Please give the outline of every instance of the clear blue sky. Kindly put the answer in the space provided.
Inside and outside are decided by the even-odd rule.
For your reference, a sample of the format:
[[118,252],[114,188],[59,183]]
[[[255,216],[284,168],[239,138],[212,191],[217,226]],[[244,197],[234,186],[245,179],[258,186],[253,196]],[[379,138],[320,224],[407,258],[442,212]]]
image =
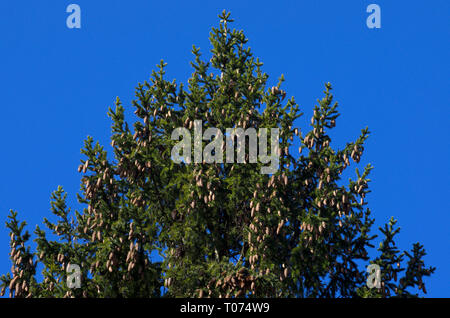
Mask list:
[[[294,96],[306,115],[298,122],[306,129],[316,99],[322,96],[323,83],[331,82],[342,113],[334,135],[334,146],[341,146],[357,137],[361,128],[368,126],[372,133],[367,143],[363,164],[370,162],[374,165],[369,203],[379,227],[393,215],[397,218],[402,229],[398,242],[401,249],[410,249],[413,242],[420,241],[427,250],[426,262],[437,267],[436,275],[427,280],[429,296],[450,297],[449,128],[449,78],[450,0],[421,1],[409,0],[338,1],[332,0],[286,1],[205,1],[193,3],[189,1],[123,1],[51,0],[29,1],[0,1],[0,133],[2,137],[0,164],[3,176],[0,185],[0,220],[3,225],[10,208],[19,211],[21,219],[27,219],[31,232],[49,213],[51,192],[61,185],[69,192],[71,206],[76,207],[75,194],[79,189],[80,176],[77,172],[83,141],[88,134],[105,145],[109,143],[110,122],[105,113],[118,95],[129,107],[137,83],[145,81],[162,57],[168,63],[167,76],[185,82],[192,72],[190,65],[192,44],[199,46],[207,57],[210,49],[208,39],[210,28],[218,23],[217,15],[224,9],[231,11],[235,27],[245,31],[253,51],[264,63],[264,70],[275,84],[280,74],[285,74],[288,96]],[[8,232],[0,225],[0,274],[10,270]],[[81,29],[67,29],[66,24],[66,8],[71,2],[81,6]],[[366,25],[366,8],[372,2],[381,6],[381,29],[368,29]]]

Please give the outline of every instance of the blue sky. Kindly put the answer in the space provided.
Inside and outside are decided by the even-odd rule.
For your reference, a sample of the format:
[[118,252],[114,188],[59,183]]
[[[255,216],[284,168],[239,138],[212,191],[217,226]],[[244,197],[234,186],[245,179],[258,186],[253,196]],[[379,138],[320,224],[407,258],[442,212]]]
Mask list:
[[[110,121],[105,114],[118,95],[127,107],[134,97],[134,86],[149,78],[151,72],[162,58],[168,63],[167,76],[185,82],[192,72],[190,65],[192,44],[198,45],[207,58],[210,47],[208,40],[210,28],[218,24],[217,15],[224,9],[231,11],[235,28],[244,30],[254,54],[264,62],[263,70],[270,75],[270,83],[276,83],[280,74],[285,74],[284,88],[290,96],[294,96],[305,114],[299,121],[300,127],[306,128],[317,98],[322,98],[323,83],[331,82],[342,113],[334,133],[334,145],[341,147],[358,136],[362,128],[368,126],[372,133],[367,143],[362,163],[374,165],[369,203],[379,226],[395,215],[402,229],[398,241],[400,249],[410,249],[412,244],[418,241],[424,244],[427,251],[426,263],[438,267],[435,275],[427,281],[428,296],[450,298],[449,163],[449,74],[450,2],[446,0],[420,1],[387,0],[357,1],[316,0],[302,1],[228,1],[224,2],[85,0],[59,1],[51,0],[29,1],[0,1],[0,132],[2,139],[0,162],[3,176],[0,186],[0,221],[3,225],[10,208],[19,211],[20,218],[28,221],[31,232],[50,212],[50,193],[61,184],[69,194],[69,203],[76,207],[75,195],[79,188],[80,176],[77,171],[84,139],[88,134],[105,145],[109,144]],[[9,241],[7,230],[0,226],[0,274],[10,270]],[[66,25],[66,8],[71,2],[81,6],[81,29],[68,29]],[[371,2],[381,6],[381,29],[369,29],[366,25],[366,8]]]

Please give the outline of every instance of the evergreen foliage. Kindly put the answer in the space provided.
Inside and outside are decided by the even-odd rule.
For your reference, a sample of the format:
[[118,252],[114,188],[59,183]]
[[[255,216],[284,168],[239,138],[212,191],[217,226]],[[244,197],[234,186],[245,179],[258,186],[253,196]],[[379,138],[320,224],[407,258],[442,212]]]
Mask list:
[[[149,80],[137,86],[134,106],[136,121],[131,125],[125,118],[125,109],[118,98],[108,113],[112,120],[112,155],[89,136],[82,150],[84,157],[79,168],[83,176],[78,200],[86,208],[73,212],[66,205],[67,195],[60,186],[52,195],[51,208],[58,221],[43,220],[47,230],[35,227],[36,250],[32,251],[26,245],[30,235],[12,211],[6,224],[11,233],[11,272],[0,277],[0,287],[12,297],[355,297],[418,297],[417,288],[426,293],[423,279],[435,270],[425,267],[422,259],[425,253],[421,244],[415,244],[411,252],[402,252],[395,246],[394,237],[399,231],[393,218],[381,231],[384,238],[378,250],[380,255],[371,261],[369,255],[375,235],[369,234],[374,221],[365,199],[369,191],[370,163],[345,185],[341,175],[351,162],[360,163],[369,133],[367,128],[362,130],[360,136],[340,150],[332,149],[329,134],[339,115],[330,84],[325,85],[324,96],[315,107],[309,130],[302,131],[293,122],[302,115],[293,97],[288,99],[282,87],[283,76],[275,87],[268,87],[268,75],[261,70],[262,64],[249,50],[244,32],[230,29],[230,14],[222,12],[219,28],[213,28],[210,36],[212,59],[204,61],[198,48],[193,47],[194,71],[186,85],[165,79],[165,63],[161,61]],[[223,131],[228,127],[280,128],[280,169],[273,175],[260,174],[262,163],[173,163],[170,151],[177,141],[171,140],[171,132],[178,127],[193,128],[193,120],[202,120],[204,129],[215,127]],[[379,264],[382,275],[382,288],[368,289],[366,267],[371,263]],[[82,274],[80,289],[71,289],[66,285],[68,264],[79,264]],[[37,280],[37,263],[43,264],[43,280]],[[300,148],[291,154],[294,139],[300,140]]]

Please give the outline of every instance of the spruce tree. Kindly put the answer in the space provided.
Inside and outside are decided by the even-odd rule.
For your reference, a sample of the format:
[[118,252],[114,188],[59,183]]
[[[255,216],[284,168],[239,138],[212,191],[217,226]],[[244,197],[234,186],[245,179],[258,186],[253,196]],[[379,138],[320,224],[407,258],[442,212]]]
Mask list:
[[[293,123],[303,114],[293,98],[282,89],[283,75],[276,86],[269,87],[267,74],[262,71],[262,63],[253,56],[243,32],[230,28],[230,13],[222,12],[219,28],[213,28],[210,35],[211,59],[203,60],[199,49],[193,46],[193,73],[185,85],[165,79],[165,63],[161,61],[149,80],[137,85],[133,125],[125,119],[125,109],[118,98],[108,113],[112,121],[111,154],[90,136],[85,142],[79,171],[82,175],[78,201],[84,207],[82,211],[71,211],[66,204],[67,195],[60,186],[52,195],[51,208],[58,221],[44,220],[46,231],[37,226],[35,232],[36,251],[31,250],[27,243],[31,236],[12,210],[9,218],[12,271],[0,277],[0,288],[11,297],[392,297],[418,296],[419,291],[426,292],[423,279],[435,270],[423,264],[424,248],[417,242],[411,252],[400,252],[393,239],[399,231],[393,218],[381,231],[384,238],[378,249],[379,256],[373,259],[368,256],[376,236],[370,232],[374,221],[365,199],[369,191],[370,163],[346,183],[341,176],[351,164],[360,162],[369,133],[365,127],[360,136],[340,149],[332,149],[329,132],[335,127],[339,114],[330,83],[325,85],[324,95],[315,106],[309,129],[302,130]],[[204,129],[215,127],[224,131],[228,127],[279,128],[279,169],[273,174],[260,173],[264,163],[249,163],[247,143],[245,163],[175,163],[170,152],[177,142],[170,137],[175,128],[184,127],[193,132],[194,120],[201,120]],[[366,267],[371,263],[379,265],[381,270],[381,288],[368,288]],[[81,288],[69,288],[67,281],[69,264],[78,264],[81,270]],[[42,279],[38,278],[37,264],[43,264]],[[294,139],[301,146],[293,151]],[[209,141],[203,140],[203,150]]]

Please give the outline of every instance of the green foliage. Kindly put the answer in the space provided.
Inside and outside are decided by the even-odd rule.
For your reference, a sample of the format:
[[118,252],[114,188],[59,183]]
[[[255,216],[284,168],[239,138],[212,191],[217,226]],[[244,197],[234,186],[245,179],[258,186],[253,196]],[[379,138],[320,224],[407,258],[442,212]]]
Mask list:
[[[421,244],[415,243],[412,249],[412,255],[406,251],[401,253],[395,245],[394,236],[399,233],[400,229],[394,227],[397,221],[392,217],[391,220],[380,230],[384,236],[384,240],[380,244],[378,250],[381,254],[372,263],[379,265],[381,270],[381,288],[370,290],[365,286],[357,291],[359,295],[365,297],[387,297],[391,296],[400,297],[419,297],[412,290],[416,287],[426,293],[425,286],[423,282],[423,277],[429,276],[434,272],[435,268],[424,268],[424,263],[422,259],[426,254]],[[408,259],[406,271],[403,277],[398,279],[401,272],[406,270],[400,266],[404,260],[405,255]]]
[[[370,297],[411,296],[416,285],[425,292],[422,278],[431,274],[435,269],[424,267],[422,257],[426,254],[420,244],[415,244],[411,253],[400,253],[393,240],[398,231],[393,220],[381,231],[385,237],[379,250],[380,256],[371,262],[381,266],[383,286],[380,290],[366,288],[365,266],[369,261],[368,250],[373,247],[370,229],[374,222],[364,200],[368,192],[370,163],[361,175],[356,168],[356,178],[343,185],[342,174],[352,161],[359,163],[370,131],[363,129],[360,136],[340,150],[332,149],[329,131],[336,125],[338,104],[334,102],[330,84],[325,85],[324,96],[315,107],[309,131],[303,132],[293,124],[302,114],[293,97],[285,101],[286,93],[281,87],[283,75],[275,87],[267,87],[268,75],[261,70],[262,64],[245,45],[247,41],[242,31],[231,30],[229,13],[223,12],[219,28],[213,28],[210,36],[212,58],[208,61],[202,60],[200,50],[193,46],[193,73],[186,86],[165,79],[165,63],[161,61],[158,72],[153,71],[150,81],[137,85],[134,105],[137,120],[130,126],[125,119],[125,109],[118,98],[108,113],[112,120],[112,160],[104,148],[88,136],[79,170],[83,175],[78,201],[86,207],[81,211],[71,212],[66,205],[66,195],[61,187],[52,195],[51,210],[59,218],[55,224],[44,218],[45,227],[59,240],[48,239],[45,231],[37,227],[35,231],[37,247],[35,253],[25,246],[30,234],[22,234],[24,224],[17,221],[15,211],[10,215],[12,273],[1,276],[1,287],[10,289],[10,297],[234,297]],[[208,163],[176,164],[171,159],[171,149],[177,141],[171,140],[171,132],[178,127],[193,128],[193,120],[202,120],[204,129],[215,127],[223,130],[233,127],[280,128],[280,168],[274,175],[261,174],[262,163]],[[81,289],[69,289],[66,283],[68,264],[77,264],[81,267],[82,285]],[[396,284],[404,256],[409,258],[404,277]],[[43,280],[39,282],[35,279],[37,261],[43,265]],[[299,155],[289,153],[295,138],[300,142]]]

